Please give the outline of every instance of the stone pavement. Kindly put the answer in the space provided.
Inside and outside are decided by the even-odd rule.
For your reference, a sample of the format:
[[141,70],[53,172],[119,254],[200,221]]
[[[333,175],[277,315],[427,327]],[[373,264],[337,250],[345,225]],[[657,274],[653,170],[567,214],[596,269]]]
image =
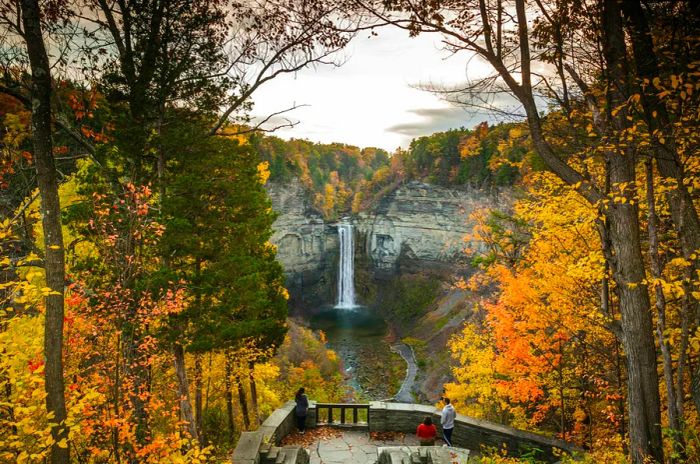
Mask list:
[[328,440],[321,440],[307,449],[310,454],[310,464],[344,464],[348,463],[367,464],[374,464],[377,460],[377,446],[406,445],[411,445],[415,446],[419,444],[417,438],[412,435],[404,435],[403,433],[383,434],[379,440],[371,440],[369,432],[360,430],[347,430],[339,437]]
[[[289,436],[285,437],[284,444],[288,445],[297,444],[305,447],[310,455],[310,464],[374,464],[377,460],[377,448],[381,446],[415,446],[419,445],[416,435],[390,432],[372,434],[372,438],[367,430],[347,429],[342,430],[323,428],[311,429],[303,436],[295,432]],[[443,445],[442,441],[438,440],[436,445]]]

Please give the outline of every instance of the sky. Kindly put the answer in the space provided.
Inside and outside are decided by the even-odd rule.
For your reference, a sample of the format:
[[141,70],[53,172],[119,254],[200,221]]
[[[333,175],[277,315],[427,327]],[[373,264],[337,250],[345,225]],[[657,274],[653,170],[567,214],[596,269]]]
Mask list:
[[293,75],[282,75],[259,88],[254,95],[253,116],[261,117],[297,105],[309,105],[290,112],[289,118],[300,122],[295,127],[276,130],[275,135],[286,139],[300,138],[323,143],[340,142],[363,147],[374,146],[392,152],[399,147],[407,148],[413,138],[452,128],[471,128],[482,121],[496,122],[497,116],[451,106],[432,93],[414,87],[419,84],[433,83],[452,85],[465,81],[467,73],[471,79],[488,72],[488,66],[466,53],[451,56],[440,48],[440,37],[435,34],[425,34],[410,39],[406,31],[385,28],[372,38],[366,35],[355,38],[343,52],[344,63],[341,67],[325,66],[305,69]]

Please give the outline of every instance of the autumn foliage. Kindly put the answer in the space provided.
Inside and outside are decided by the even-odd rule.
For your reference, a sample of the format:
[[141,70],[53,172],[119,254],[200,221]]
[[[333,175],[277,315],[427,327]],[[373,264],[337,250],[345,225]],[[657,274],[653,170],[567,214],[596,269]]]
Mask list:
[[[476,226],[467,238],[468,250],[480,271],[457,285],[483,295],[475,316],[449,344],[455,363],[453,370],[455,381],[446,386],[446,395],[455,400],[462,413],[537,431],[555,432],[561,437],[591,449],[593,462],[611,462],[621,460],[626,446],[626,376],[623,350],[617,337],[620,330],[616,293],[611,281],[599,233],[601,214],[571,188],[549,173],[521,166],[523,195],[506,211],[478,210],[471,215]],[[697,276],[689,277],[687,270],[690,264],[682,257],[674,230],[670,228],[665,193],[673,188],[669,183],[639,165],[633,201],[639,204],[644,228],[648,226],[650,184],[664,240],[660,242],[660,254],[664,264],[661,275],[655,277],[649,271],[648,286],[665,297],[664,329],[656,334],[670,349],[674,367],[684,369],[683,364],[700,358],[700,341],[697,327],[690,328],[684,313],[688,299],[700,283]],[[696,463],[698,452],[697,428],[699,418],[687,394],[683,401],[685,437],[670,435],[668,453],[673,455],[674,440],[681,440],[684,459]],[[697,158],[686,158],[689,186],[697,180]],[[620,192],[625,186],[616,186],[604,202],[629,202]],[[681,373],[677,380],[680,391],[691,391],[690,375]],[[600,174],[600,166],[593,159],[588,166],[592,173]]]

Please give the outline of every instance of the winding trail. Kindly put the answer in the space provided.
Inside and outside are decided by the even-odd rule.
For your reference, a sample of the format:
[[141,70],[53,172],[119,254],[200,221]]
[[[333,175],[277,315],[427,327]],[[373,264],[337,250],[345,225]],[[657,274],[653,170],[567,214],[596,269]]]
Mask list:
[[418,368],[413,350],[407,344],[399,343],[391,346],[391,350],[399,354],[405,361],[407,365],[406,375],[400,388],[396,395],[393,398],[394,401],[406,403],[413,403],[414,399],[412,394],[412,390],[415,383],[415,379],[418,371]]

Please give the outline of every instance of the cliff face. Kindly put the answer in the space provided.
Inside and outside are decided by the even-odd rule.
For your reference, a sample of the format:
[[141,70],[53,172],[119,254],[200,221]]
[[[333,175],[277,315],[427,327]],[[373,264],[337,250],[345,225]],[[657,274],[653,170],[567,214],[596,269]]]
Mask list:
[[467,245],[478,248],[478,244],[464,242],[466,234],[471,231],[473,225],[468,218],[475,209],[496,206],[497,200],[484,192],[476,190],[457,190],[416,182],[409,182],[382,199],[372,211],[360,214],[356,223],[358,231],[365,239],[364,247],[377,276],[388,275],[421,269],[427,266],[442,267],[466,266],[468,261],[464,251]]
[[338,238],[336,229],[325,222],[321,214],[312,208],[308,194],[297,178],[288,183],[269,183],[267,189],[272,201],[274,211],[279,214],[273,226],[274,233],[270,241],[278,247],[278,259],[283,265],[287,278],[287,287],[290,293],[290,301],[292,305],[307,304],[316,304],[333,301],[335,276],[337,272],[333,267],[338,258]]
[[[473,228],[468,216],[476,209],[497,206],[502,200],[480,190],[455,190],[417,182],[409,182],[385,197],[370,211],[362,213],[352,220],[356,228],[356,267],[366,266],[371,278],[382,280],[400,274],[442,269],[451,271],[468,268],[468,257],[464,252],[465,246],[479,249],[479,244],[465,243],[463,238]],[[282,262],[288,277],[288,287],[295,303],[335,302],[338,252],[338,237],[335,225],[326,223],[320,214],[312,208],[307,194],[299,180],[284,184],[271,184],[268,188],[273,204],[273,209],[279,213],[272,240],[278,247],[278,259]]]

